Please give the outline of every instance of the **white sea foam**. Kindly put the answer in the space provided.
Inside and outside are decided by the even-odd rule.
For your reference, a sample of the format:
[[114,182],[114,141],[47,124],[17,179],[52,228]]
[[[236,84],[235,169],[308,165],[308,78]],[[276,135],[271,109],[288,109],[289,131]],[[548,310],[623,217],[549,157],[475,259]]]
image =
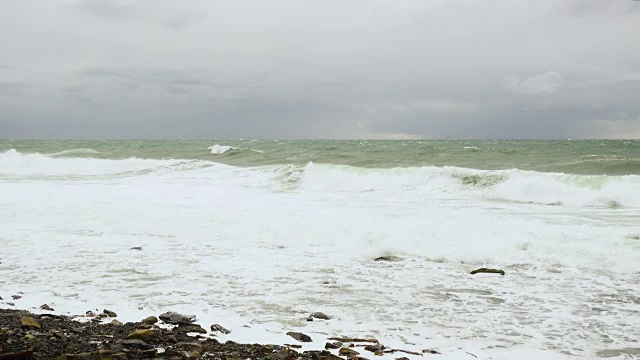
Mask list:
[[[640,270],[639,212],[638,176],[584,176],[511,170],[485,171],[450,167],[371,169],[319,164],[236,167],[202,161],[124,159],[117,160],[58,158],[10,151],[0,154],[0,272],[0,294],[5,300],[19,291],[26,293],[15,304],[20,307],[36,307],[45,302],[60,311],[78,313],[104,306],[121,313],[122,320],[135,320],[167,310],[198,314],[204,328],[214,322],[233,328],[230,340],[287,343],[286,331],[300,330],[312,336],[316,348],[322,345],[326,335],[374,336],[393,347],[416,351],[436,347],[444,358],[474,359],[467,352],[486,359],[554,359],[595,357],[598,351],[637,347],[631,329],[640,327],[637,274]],[[507,276],[471,276],[467,272],[481,266],[505,268]],[[306,314],[320,310],[335,316],[331,321],[306,322]],[[400,256],[403,261],[379,262],[371,260],[383,254]],[[143,251],[129,250],[140,245]]]

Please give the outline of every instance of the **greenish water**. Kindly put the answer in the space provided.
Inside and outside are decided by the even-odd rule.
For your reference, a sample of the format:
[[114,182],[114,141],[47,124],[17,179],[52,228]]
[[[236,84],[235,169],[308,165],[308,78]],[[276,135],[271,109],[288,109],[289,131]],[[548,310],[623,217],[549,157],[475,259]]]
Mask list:
[[[159,159],[202,159],[240,166],[256,166],[278,164],[305,164],[309,162],[380,168],[428,166],[451,166],[491,170],[496,169],[517,169],[576,174],[615,175],[640,174],[640,140],[605,140],[487,141],[435,141],[431,140],[349,141],[316,140],[310,141],[240,140],[218,140],[196,141],[162,140],[155,141],[137,140],[0,140],[0,153],[6,153],[12,149],[22,154],[38,153],[53,157],[87,157],[109,159],[121,159],[133,157]],[[219,145],[213,151],[219,154],[212,154],[210,146]],[[228,150],[222,146],[234,147]]]

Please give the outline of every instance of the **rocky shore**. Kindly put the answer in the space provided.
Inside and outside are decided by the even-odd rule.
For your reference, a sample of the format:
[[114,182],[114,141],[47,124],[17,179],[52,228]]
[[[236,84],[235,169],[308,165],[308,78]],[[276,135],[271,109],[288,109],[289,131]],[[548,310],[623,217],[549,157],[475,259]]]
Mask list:
[[[387,348],[375,339],[364,339],[337,337],[329,338],[324,350],[296,351],[301,347],[298,343],[312,341],[308,335],[297,332],[288,332],[293,343],[280,345],[256,344],[241,344],[231,341],[221,342],[216,339],[216,334],[230,332],[221,325],[213,323],[208,330],[195,323],[195,317],[170,312],[145,318],[138,322],[119,323],[116,313],[106,309],[99,313],[88,312],[80,318],[50,314],[35,314],[27,311],[0,309],[0,360],[15,359],[97,360],[136,359],[257,359],[278,360],[301,359],[324,360],[366,360],[365,354],[376,355],[401,354],[423,355],[407,351]],[[329,317],[321,313],[314,313],[309,317],[320,319]],[[422,353],[439,354],[433,350],[426,350]],[[396,359],[407,359],[400,355]],[[49,308],[43,304],[42,309]]]

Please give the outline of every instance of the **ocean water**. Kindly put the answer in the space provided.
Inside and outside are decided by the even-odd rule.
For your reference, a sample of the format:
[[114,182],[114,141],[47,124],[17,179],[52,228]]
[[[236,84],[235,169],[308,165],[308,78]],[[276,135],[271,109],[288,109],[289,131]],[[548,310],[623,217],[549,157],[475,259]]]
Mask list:
[[[0,307],[32,308],[47,303],[61,313],[81,314],[88,310],[108,308],[119,313],[121,320],[136,320],[168,310],[197,314],[204,328],[215,322],[233,330],[225,339],[290,344],[286,331],[302,331],[315,339],[307,348],[322,347],[327,337],[336,335],[376,337],[386,345],[410,351],[437,349],[445,359],[537,359],[640,358],[640,141],[230,141],[0,141],[0,297]],[[479,266],[505,269],[506,276],[468,274]],[[332,320],[307,322],[307,315],[318,310],[333,316]],[[395,255],[399,261],[373,261],[381,255]],[[20,291],[23,299],[9,299]]]

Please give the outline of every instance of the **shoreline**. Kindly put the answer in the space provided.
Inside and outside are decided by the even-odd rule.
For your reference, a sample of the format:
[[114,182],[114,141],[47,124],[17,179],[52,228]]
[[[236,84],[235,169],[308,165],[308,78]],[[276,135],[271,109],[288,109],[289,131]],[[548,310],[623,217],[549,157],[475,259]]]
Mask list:
[[[339,360],[398,359],[407,360],[425,355],[442,355],[438,350],[425,349],[421,352],[387,347],[376,339],[326,335],[324,348],[317,346],[319,339],[312,340],[309,335],[295,331],[287,332],[288,342],[280,344],[238,343],[232,340],[221,341],[217,338],[233,332],[218,324],[199,324],[195,316],[168,312],[136,321],[121,323],[116,312],[106,309],[101,312],[88,312],[83,315],[58,315],[44,304],[40,309],[44,312],[0,308],[0,359],[55,359],[59,360],[86,359],[253,359],[280,360],[296,359],[325,360]],[[313,313],[308,321],[321,320],[330,320],[324,313]],[[467,352],[470,360],[479,357]]]

